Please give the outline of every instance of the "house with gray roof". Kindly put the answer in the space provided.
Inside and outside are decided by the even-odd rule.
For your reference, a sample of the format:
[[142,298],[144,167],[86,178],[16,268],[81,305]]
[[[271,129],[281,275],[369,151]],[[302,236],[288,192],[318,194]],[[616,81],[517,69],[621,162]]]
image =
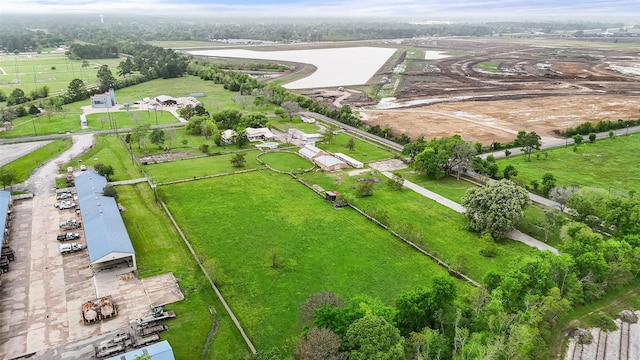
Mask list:
[[133,270],[137,269],[134,249],[114,198],[101,195],[107,182],[104,177],[92,171],[87,171],[75,177],[76,190],[81,213],[91,268],[97,270],[120,265],[124,263]]

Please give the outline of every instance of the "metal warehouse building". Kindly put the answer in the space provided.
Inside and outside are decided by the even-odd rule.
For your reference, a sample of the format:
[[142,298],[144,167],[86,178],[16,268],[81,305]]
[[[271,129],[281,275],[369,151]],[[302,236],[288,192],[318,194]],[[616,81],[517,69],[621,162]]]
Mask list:
[[101,195],[107,182],[104,177],[92,171],[87,171],[75,177],[75,184],[81,212],[91,267],[94,271],[123,265],[130,267],[133,271],[137,268],[134,250],[121,216],[118,207],[114,198]]
[[8,233],[8,229],[9,215],[11,203],[11,193],[6,191],[0,191],[0,222],[2,233],[0,236],[0,244],[6,244],[6,237]]

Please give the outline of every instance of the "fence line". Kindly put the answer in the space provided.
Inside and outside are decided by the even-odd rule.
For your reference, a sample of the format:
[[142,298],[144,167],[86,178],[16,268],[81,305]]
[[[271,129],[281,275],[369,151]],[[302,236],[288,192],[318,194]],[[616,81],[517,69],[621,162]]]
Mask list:
[[[423,249],[418,245],[399,234],[395,231],[390,229],[389,227],[363,211],[354,205],[347,202],[347,206],[348,206],[379,226],[390,232],[394,236],[424,255],[425,255],[434,261],[440,266],[446,269],[450,275],[468,282],[474,286],[480,288],[483,286],[479,283],[466,275],[456,270],[448,264],[436,256]],[[319,195],[324,197],[324,194],[313,187],[302,179],[298,178],[298,181],[312,190]]]
[[174,226],[177,230],[191,253],[206,277],[214,291],[237,328],[241,334],[244,340],[252,352],[252,353],[256,353],[256,349],[246,334],[242,326],[227,303],[224,298],[195,252],[187,238],[173,217],[171,213],[163,201],[159,200],[160,203],[172,222]]

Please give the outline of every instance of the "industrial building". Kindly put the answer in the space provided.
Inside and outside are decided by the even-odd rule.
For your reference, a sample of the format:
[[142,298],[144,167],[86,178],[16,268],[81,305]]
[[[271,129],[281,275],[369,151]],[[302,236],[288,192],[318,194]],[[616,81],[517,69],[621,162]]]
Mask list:
[[75,184],[81,212],[91,267],[95,271],[121,266],[127,266],[133,271],[137,269],[134,249],[114,198],[101,195],[107,182],[104,177],[92,171],[87,171],[75,177]]

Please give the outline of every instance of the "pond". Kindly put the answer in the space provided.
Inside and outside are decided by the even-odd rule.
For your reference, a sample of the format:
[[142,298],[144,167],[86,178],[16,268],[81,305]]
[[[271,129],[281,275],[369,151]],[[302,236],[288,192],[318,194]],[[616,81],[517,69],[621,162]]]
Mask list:
[[393,48],[361,47],[348,47],[346,48],[334,48],[299,50],[271,51],[259,51],[238,49],[205,50],[189,52],[190,54],[204,56],[275,60],[313,64],[317,69],[311,76],[283,85],[287,89],[300,89],[357,85],[365,84],[382,66],[393,54],[397,50]]

